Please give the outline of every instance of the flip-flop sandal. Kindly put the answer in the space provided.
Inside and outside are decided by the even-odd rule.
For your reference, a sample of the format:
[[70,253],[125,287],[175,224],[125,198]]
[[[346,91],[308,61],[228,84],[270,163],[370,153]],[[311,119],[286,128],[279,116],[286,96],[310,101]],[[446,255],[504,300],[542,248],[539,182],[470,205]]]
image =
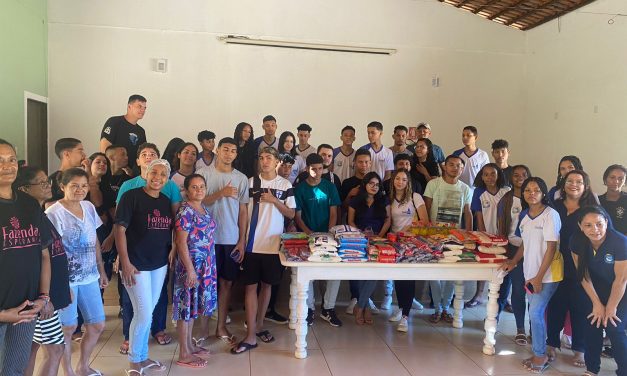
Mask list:
[[156,372],[157,371],[161,372],[166,370],[167,368],[167,367],[158,361],[152,361],[154,362],[142,368],[143,369],[147,369],[154,368]]
[[[258,344],[250,344],[242,341],[235,347],[230,350],[231,354],[237,355],[241,354],[258,347]],[[242,351],[236,351],[240,349],[240,348],[244,348],[243,349]]]
[[119,348],[119,353],[125,355],[127,355],[129,351],[129,341],[125,340]]
[[473,308],[477,306],[482,304],[482,303],[476,300],[470,300],[464,304],[464,308]]
[[216,338],[220,340],[226,344],[230,346],[234,346],[236,343],[236,339],[234,335],[232,334],[228,336],[226,335],[221,335],[223,336],[216,335]]
[[605,346],[602,351],[601,354],[602,357],[607,358],[613,358],[612,346]]
[[191,353],[194,355],[202,356],[211,355],[211,352],[207,349],[203,347],[199,346],[196,346],[200,349]]
[[260,332],[255,333],[257,334],[256,335],[262,342],[266,343],[270,343],[275,341],[275,339],[272,335],[268,330],[264,330]]
[[125,369],[125,372],[127,376],[143,376],[144,374],[144,368],[139,369],[141,370],[127,369]]
[[573,365],[580,368],[585,368],[586,366],[585,361],[580,359],[577,359],[573,361]]
[[533,357],[525,359],[522,362],[523,367],[527,369],[531,366],[533,359]]
[[517,345],[524,346],[528,345],[528,343],[527,336],[523,333],[519,333],[514,338]]
[[188,362],[176,361],[176,365],[180,366],[181,367],[192,368],[196,368],[196,369],[200,368],[204,368],[208,365],[206,360],[195,360]]
[[170,336],[165,333],[162,332],[161,334],[158,334],[154,336],[155,340],[160,344],[158,345],[167,345],[171,343],[172,339]]
[[590,371],[585,371],[582,376],[597,376],[597,374],[593,373]]
[[202,347],[203,344],[206,339],[206,337],[201,337],[197,339],[194,337],[192,337],[192,340],[195,346],[200,347]]
[[536,374],[539,374],[544,372],[549,366],[549,362],[545,362],[544,364],[540,365],[534,365],[532,362],[528,368],[527,368],[529,372]]
[[102,372],[98,370],[94,370],[94,372],[93,373],[86,375],[89,376],[103,376]]

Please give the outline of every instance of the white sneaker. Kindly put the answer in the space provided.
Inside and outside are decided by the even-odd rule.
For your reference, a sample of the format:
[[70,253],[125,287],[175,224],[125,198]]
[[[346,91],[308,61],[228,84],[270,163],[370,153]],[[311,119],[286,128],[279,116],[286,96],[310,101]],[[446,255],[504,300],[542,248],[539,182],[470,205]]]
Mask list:
[[569,336],[565,334],[562,334],[561,341],[562,345],[567,349],[571,349],[572,347],[572,338]]
[[424,308],[424,307],[418,300],[414,298],[412,304],[412,308],[418,310],[423,310]]
[[397,331],[402,332],[408,332],[408,321],[407,317],[402,317],[399,322],[397,326]]
[[381,310],[388,310],[391,308],[392,302],[392,295],[385,295],[380,307]]
[[397,308],[389,318],[388,320],[391,322],[397,322],[401,320],[403,316],[402,314],[402,310]]
[[[215,321],[219,320],[218,319],[218,315],[217,310],[214,310],[211,316],[211,319]],[[231,319],[229,315],[227,315],[225,323],[228,324],[230,324],[231,323]]]
[[355,307],[357,303],[357,299],[355,298],[353,298],[349,303],[346,309],[346,314],[352,315],[353,313],[354,307]]
[[380,310],[379,310],[371,299],[370,298],[368,304],[370,309],[373,314],[379,314],[380,312]]

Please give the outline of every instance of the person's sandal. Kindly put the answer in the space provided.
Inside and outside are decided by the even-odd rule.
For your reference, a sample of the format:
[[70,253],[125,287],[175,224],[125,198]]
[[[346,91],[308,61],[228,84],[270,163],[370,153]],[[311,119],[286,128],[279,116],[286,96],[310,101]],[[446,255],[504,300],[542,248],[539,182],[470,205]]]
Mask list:
[[368,325],[373,325],[374,323],[372,315],[372,311],[368,308],[365,308],[364,311],[363,315],[364,319],[364,323]]
[[555,361],[556,357],[556,349],[551,347],[549,347],[547,346],[546,352],[547,358],[547,362],[551,363],[551,362]]
[[357,306],[355,306],[353,310],[353,314],[355,318],[355,321],[357,325],[364,325],[365,322],[364,317],[364,309]]
[[515,337],[514,339],[517,345],[524,346],[528,345],[528,343],[527,336],[523,333],[518,333]]
[[119,353],[123,355],[127,355],[129,351],[129,342],[130,341],[126,340],[120,345],[119,349]]
[[436,324],[440,322],[442,318],[441,313],[437,312],[430,316],[429,321],[434,324]]
[[593,373],[594,372],[588,371],[587,370],[581,375],[584,376],[597,376],[597,374]]
[[441,315],[442,320],[443,320],[447,323],[451,323],[455,320],[454,319],[453,315],[452,315],[446,311],[443,311]]
[[268,330],[264,330],[260,332],[255,333],[257,334],[256,335],[262,342],[266,343],[270,343],[276,340]]
[[527,368],[528,371],[535,374],[539,374],[544,372],[549,366],[549,362],[545,362],[544,364],[540,365],[536,365],[531,362]]
[[154,339],[158,342],[159,345],[167,345],[171,343],[172,342],[172,338],[169,335],[164,332],[160,332],[154,335]]

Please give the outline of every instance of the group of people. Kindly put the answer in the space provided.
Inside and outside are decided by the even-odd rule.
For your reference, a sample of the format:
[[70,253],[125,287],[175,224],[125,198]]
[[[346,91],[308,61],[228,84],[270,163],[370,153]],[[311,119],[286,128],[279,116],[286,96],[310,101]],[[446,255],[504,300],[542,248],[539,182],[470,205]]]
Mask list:
[[[393,131],[394,146],[386,147],[382,144],[383,125],[375,120],[366,126],[369,144],[355,150],[355,127],[346,126],[340,130],[341,146],[309,145],[312,127],[301,123],[294,133],[286,131],[277,136],[277,119],[270,115],[262,119],[263,136],[255,138],[252,124],[238,123],[233,136],[215,140],[215,133],[205,130],[198,133],[198,144],[174,138],[166,147],[162,156],[138,122],[145,115],[147,100],[136,94],[128,99],[127,114],[108,119],[101,132],[100,151],[87,158],[80,139],[62,138],[55,143],[55,152],[61,161],[59,170],[49,175],[39,166],[19,166],[14,148],[8,141],[0,140],[0,219],[3,235],[0,271],[0,367],[5,375],[32,375],[39,346],[45,353],[39,375],[56,375],[61,364],[66,376],[100,375],[88,362],[105,323],[102,294],[115,272],[119,272],[118,292],[124,339],[119,351],[129,356],[128,376],[167,368],[149,357],[149,336],[164,346],[172,340],[165,330],[170,299],[180,347],[177,365],[194,368],[206,367],[208,351],[202,344],[211,336],[223,342],[235,356],[275,340],[264,320],[285,324],[288,320],[274,309],[284,269],[279,260],[280,237],[285,231],[326,232],[339,223],[349,225],[371,236],[384,236],[416,224],[442,223],[467,230],[478,230],[509,237],[508,260],[502,268],[508,272],[499,293],[499,309],[514,312],[518,330],[515,340],[520,345],[532,344],[533,357],[522,363],[530,372],[541,373],[556,356],[562,330],[572,335],[573,362],[592,376],[599,372],[605,332],[621,376],[627,374],[627,299],[624,294],[627,281],[627,195],[623,191],[627,169],[618,164],[607,167],[603,179],[608,191],[599,197],[590,190],[590,180],[577,156],[565,156],[559,163],[556,185],[551,189],[525,165],[509,166],[509,146],[506,140],[494,140],[490,155],[477,147],[478,129],[469,125],[462,130],[463,147],[447,155],[431,141],[431,125],[419,123],[417,141],[408,147],[408,128],[399,124]],[[415,281],[385,281],[382,309],[390,309],[395,289],[399,309],[390,316],[401,333],[409,330],[410,309],[424,309],[416,298]],[[351,300],[346,310],[359,326],[373,323],[375,281],[349,281]],[[434,312],[429,318],[431,323],[452,322],[453,281],[429,281]],[[246,337],[237,340],[228,329],[231,289],[237,281],[245,286]],[[343,325],[335,310],[340,281],[326,281],[319,317],[335,328]],[[316,315],[314,282],[309,288],[307,324],[313,325]],[[478,281],[476,294],[465,306],[481,305],[486,283]],[[71,364],[71,343],[80,339],[80,356],[75,369]],[[218,320],[214,334],[209,332],[208,317]],[[525,334],[525,315],[528,306],[531,333]],[[192,337],[195,320],[200,336]]]

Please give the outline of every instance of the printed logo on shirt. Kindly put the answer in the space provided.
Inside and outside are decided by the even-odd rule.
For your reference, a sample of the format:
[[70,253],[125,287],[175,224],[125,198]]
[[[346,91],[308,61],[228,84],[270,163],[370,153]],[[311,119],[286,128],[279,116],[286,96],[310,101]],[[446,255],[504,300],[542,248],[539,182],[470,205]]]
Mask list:
[[64,249],[61,237],[54,231],[52,231],[52,238],[53,240],[49,248],[50,254],[52,258],[64,255],[65,253],[65,249]]
[[162,216],[159,210],[155,209],[151,215],[150,212],[147,216],[147,229],[162,230],[169,230],[171,226],[172,219],[168,217]]
[[490,208],[490,201],[486,200],[483,200],[482,203],[482,208]]
[[338,159],[335,163],[337,167],[342,167],[343,165],[343,161],[339,160]]
[[129,133],[129,139],[130,143],[134,146],[136,145],[139,139],[139,137],[134,133]]
[[625,208],[619,206],[619,207],[616,208],[616,215],[617,219],[623,219],[625,212]]
[[19,220],[16,216],[9,219],[10,226],[2,226],[3,244],[3,251],[13,249],[26,248],[39,245],[41,244],[39,229],[30,224],[29,228],[22,229]]
[[111,127],[107,127],[104,129],[104,133],[106,134],[110,134],[111,130]]
[[608,253],[604,255],[604,262],[607,264],[614,264],[614,256],[611,254]]
[[519,207],[512,207],[512,209],[511,209],[513,214],[519,214],[521,212],[521,208]]

